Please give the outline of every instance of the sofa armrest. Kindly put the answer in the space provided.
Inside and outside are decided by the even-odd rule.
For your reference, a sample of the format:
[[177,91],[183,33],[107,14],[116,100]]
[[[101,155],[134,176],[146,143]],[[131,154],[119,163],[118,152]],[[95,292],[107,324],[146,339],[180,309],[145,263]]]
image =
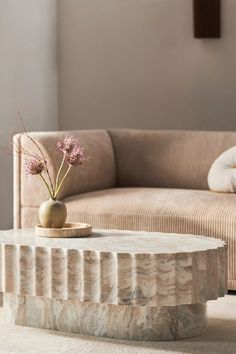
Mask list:
[[[109,134],[104,130],[93,130],[89,131],[53,132],[34,132],[30,134],[39,144],[47,161],[53,182],[55,182],[57,172],[60,165],[62,156],[56,147],[57,142],[64,139],[68,135],[72,135],[79,138],[85,150],[88,159],[84,165],[74,167],[66,179],[62,189],[58,197],[60,199],[73,195],[102,189],[111,188],[116,186],[116,174],[115,159],[112,145]],[[26,151],[36,152],[35,146],[25,134],[18,134],[14,136],[14,228],[22,228],[22,208],[26,208],[39,207],[40,204],[49,197],[46,189],[39,176],[26,176],[24,169],[24,163],[27,158]]]

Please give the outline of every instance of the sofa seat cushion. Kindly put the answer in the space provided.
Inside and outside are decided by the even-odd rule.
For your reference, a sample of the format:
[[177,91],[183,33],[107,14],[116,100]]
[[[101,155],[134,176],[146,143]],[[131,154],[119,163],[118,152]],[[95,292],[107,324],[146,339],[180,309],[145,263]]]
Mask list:
[[157,231],[199,234],[215,236],[225,236],[225,228],[222,234],[222,228],[218,227],[219,223],[236,223],[236,196],[229,194],[216,193],[209,191],[174,189],[140,188],[117,188],[81,194],[64,199],[68,209],[68,217],[69,221],[83,221],[91,223],[97,228],[110,228]]
[[[236,243],[236,196],[232,194],[217,193],[209,191],[176,189],[140,188],[115,188],[105,190],[86,193],[66,198],[65,200],[68,210],[68,221],[81,222],[87,222],[92,224],[94,228],[126,229],[180,233],[203,235],[217,237],[228,241],[229,245],[229,263],[228,286],[232,289],[236,284]],[[38,212],[37,208],[28,208],[24,207],[22,210],[23,227],[33,226],[37,221],[37,216]]]
[[91,223],[96,228],[107,228],[155,231],[192,234],[211,236],[224,239],[229,243],[229,255],[228,288],[235,288],[236,270],[236,196],[232,194],[217,193],[209,191],[174,189],[136,188],[117,188],[78,195],[65,200],[68,208],[68,218],[72,221],[82,221]]

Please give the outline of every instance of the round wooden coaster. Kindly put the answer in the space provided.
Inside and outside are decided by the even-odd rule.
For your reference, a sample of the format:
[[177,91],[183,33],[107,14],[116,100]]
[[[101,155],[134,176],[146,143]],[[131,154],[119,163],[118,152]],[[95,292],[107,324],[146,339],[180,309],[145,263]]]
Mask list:
[[81,237],[90,236],[92,233],[92,225],[84,223],[66,223],[64,227],[59,229],[60,228],[44,228],[40,225],[36,225],[35,227],[35,231],[37,236],[56,238],[64,238],[77,237]]

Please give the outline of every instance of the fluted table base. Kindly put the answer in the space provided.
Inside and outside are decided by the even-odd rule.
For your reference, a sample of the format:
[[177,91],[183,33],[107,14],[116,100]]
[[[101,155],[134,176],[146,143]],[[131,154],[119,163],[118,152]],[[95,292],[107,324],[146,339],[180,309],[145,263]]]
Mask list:
[[7,322],[12,324],[77,333],[91,335],[121,339],[132,340],[148,340],[152,341],[165,340],[173,340],[186,338],[198,335],[204,331],[207,323],[206,314],[206,304],[197,304],[173,306],[163,306],[157,307],[107,304],[87,302],[80,302],[76,300],[63,300],[51,299],[44,297],[17,295],[6,293],[4,295],[4,315]]

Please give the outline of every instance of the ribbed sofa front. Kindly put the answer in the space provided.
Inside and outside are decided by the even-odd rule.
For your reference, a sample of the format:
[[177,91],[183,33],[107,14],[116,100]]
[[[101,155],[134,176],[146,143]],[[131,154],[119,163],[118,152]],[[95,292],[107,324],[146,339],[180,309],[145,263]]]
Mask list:
[[[77,168],[68,177],[60,197],[67,204],[69,221],[78,221],[89,222],[96,228],[124,229],[181,233],[211,236],[223,239],[228,242],[229,250],[228,288],[236,291],[236,198],[234,194],[215,193],[208,190],[207,181],[207,174],[212,163],[217,156],[229,147],[236,145],[236,132],[160,131],[118,130],[89,130],[91,131],[49,132],[31,133],[40,143],[42,148],[50,163],[50,167],[54,179],[60,160],[55,148],[57,141],[71,134],[79,137],[88,157],[86,164]],[[24,162],[24,150],[33,148],[24,134],[19,134],[14,137],[14,224],[15,228],[33,227],[38,221],[38,208],[42,201],[48,198],[46,191],[37,177],[31,176],[26,177],[23,166]]]

